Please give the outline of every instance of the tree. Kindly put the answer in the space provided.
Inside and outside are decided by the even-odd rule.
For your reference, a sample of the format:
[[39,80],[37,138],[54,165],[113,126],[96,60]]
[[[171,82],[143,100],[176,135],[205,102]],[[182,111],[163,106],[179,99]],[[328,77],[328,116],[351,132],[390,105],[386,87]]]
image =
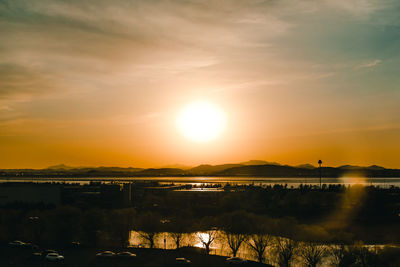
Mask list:
[[217,236],[218,231],[217,230],[215,227],[214,229],[205,231],[204,233],[198,233],[197,235],[201,243],[202,243],[206,250],[206,254],[209,254],[211,245],[214,241]]
[[247,235],[241,233],[237,233],[225,232],[225,234],[227,241],[228,245],[232,251],[233,257],[236,257],[238,251],[242,243],[246,241],[247,239]]
[[149,246],[149,248],[154,248],[155,242],[154,242],[156,237],[161,230],[162,226],[160,222],[160,216],[157,214],[150,212],[148,212],[139,217],[139,218],[136,226],[139,234],[142,238],[148,242]]
[[176,249],[179,249],[181,245],[181,242],[184,236],[184,233],[180,232],[171,232],[170,235],[172,239],[173,239],[176,246]]
[[326,251],[326,249],[323,245],[312,242],[305,242],[307,243],[303,243],[303,244],[299,250],[300,257],[303,259],[307,267],[316,267],[321,261]]
[[288,267],[290,266],[293,259],[294,253],[298,246],[298,243],[295,241],[290,239],[277,237],[276,239],[275,237],[275,245],[274,249],[277,256],[277,262],[280,267]]
[[189,229],[190,222],[188,222],[187,218],[181,217],[176,217],[170,220],[172,221],[168,224],[167,230],[169,231],[169,234],[174,241],[175,245],[176,245],[176,249],[179,249],[181,245],[182,241],[185,236],[186,233],[188,233]]
[[354,252],[354,250],[349,247],[342,244],[340,245],[334,245],[330,247],[330,253],[332,257],[332,263],[334,266],[341,267],[351,266],[355,263],[356,259]]
[[225,214],[221,217],[220,221],[221,227],[223,227],[225,235],[228,245],[230,248],[234,257],[236,257],[238,251],[242,243],[247,240],[247,233],[251,232],[254,224],[252,215],[244,211],[236,211],[231,213]]
[[251,249],[255,252],[257,256],[258,262],[263,263],[265,259],[265,253],[266,249],[270,244],[272,237],[269,235],[262,232],[259,233],[253,234],[252,234],[248,240],[247,244],[248,244]]

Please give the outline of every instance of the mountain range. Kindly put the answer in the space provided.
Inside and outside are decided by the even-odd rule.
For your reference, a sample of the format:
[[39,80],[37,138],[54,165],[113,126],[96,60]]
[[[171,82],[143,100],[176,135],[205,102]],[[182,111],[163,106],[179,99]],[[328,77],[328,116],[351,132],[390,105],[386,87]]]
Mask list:
[[[284,165],[274,162],[270,162],[259,160],[250,160],[250,161],[234,164],[209,165],[205,164],[194,167],[191,167],[177,164],[159,168],[136,168],[130,167],[126,168],[120,167],[73,167],[62,164],[53,166],[43,169],[6,169],[0,170],[0,177],[49,177],[167,177],[200,176],[212,176],[249,177],[319,177],[320,173],[319,168],[309,164],[303,164],[295,166]],[[364,177],[400,177],[400,169],[388,169],[380,166],[374,165],[367,167],[344,165],[339,167],[321,167],[321,173],[323,177],[363,176]]]

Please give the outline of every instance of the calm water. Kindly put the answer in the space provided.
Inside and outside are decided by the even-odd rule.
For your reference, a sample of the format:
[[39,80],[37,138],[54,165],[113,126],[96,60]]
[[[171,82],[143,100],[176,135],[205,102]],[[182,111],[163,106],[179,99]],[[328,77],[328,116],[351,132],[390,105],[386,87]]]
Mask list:
[[[112,177],[92,178],[16,178],[14,177],[9,179],[5,178],[1,178],[0,182],[52,182],[88,184],[92,181],[105,182],[122,182],[149,181],[157,181],[161,183],[190,184],[200,187],[204,184],[220,184],[224,185],[228,183],[231,184],[238,185],[253,184],[259,186],[265,186],[279,184],[287,184],[289,188],[292,187],[297,188],[300,184],[319,185],[319,178],[274,178],[252,177],[170,177],[140,177],[116,178]],[[379,186],[385,188],[392,186],[400,187],[400,178],[372,178],[350,177],[345,177],[341,178],[322,178],[322,184],[337,184],[352,185],[357,184]]]

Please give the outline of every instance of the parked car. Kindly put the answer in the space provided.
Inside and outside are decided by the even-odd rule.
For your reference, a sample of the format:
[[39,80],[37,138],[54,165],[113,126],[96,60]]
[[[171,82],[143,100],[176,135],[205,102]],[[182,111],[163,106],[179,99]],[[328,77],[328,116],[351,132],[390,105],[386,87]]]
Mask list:
[[185,258],[176,258],[175,261],[176,264],[179,265],[190,265],[191,263],[191,261]]
[[125,252],[120,252],[116,254],[117,257],[122,258],[136,258],[136,254],[134,254],[128,251],[123,251]]
[[9,241],[8,245],[14,247],[21,247],[25,245],[25,243],[21,241],[17,240],[15,240],[10,242]]
[[39,260],[43,258],[43,254],[40,252],[33,252],[31,255],[31,259],[35,260]]
[[59,254],[56,250],[50,249],[48,249],[43,252],[45,255],[52,253]]
[[226,261],[228,264],[243,264],[247,262],[246,260],[236,257],[230,257],[232,258],[227,258]]
[[61,255],[57,253],[50,253],[48,254],[47,254],[45,258],[47,259],[45,260],[52,261],[60,261],[64,260],[64,256]]
[[111,258],[116,256],[116,254],[114,252],[110,251],[104,251],[99,253],[98,254],[97,252],[96,257],[103,258]]

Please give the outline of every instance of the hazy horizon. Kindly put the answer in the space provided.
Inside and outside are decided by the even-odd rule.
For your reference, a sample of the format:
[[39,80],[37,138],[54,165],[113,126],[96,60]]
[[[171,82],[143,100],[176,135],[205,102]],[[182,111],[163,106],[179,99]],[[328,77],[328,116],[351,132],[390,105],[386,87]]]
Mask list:
[[252,158],[271,159],[291,165],[309,163],[314,165],[321,158],[326,166],[355,165],[364,166],[377,165],[389,168],[400,168],[400,89],[400,49],[400,2],[392,0],[318,1],[299,0],[291,1],[160,1],[92,1],[88,0],[54,1],[0,0],[0,79],[0,168],[43,168],[61,163],[74,166],[135,166],[146,167],[179,164],[194,166],[204,163],[215,165],[230,162],[242,162]]
[[[15,168],[0,168],[1,169],[43,169],[59,167],[78,168],[99,168],[103,167],[127,168],[150,169],[172,168],[189,169],[205,165],[209,166],[228,165],[263,165],[263,163],[257,164],[251,162],[254,161],[264,161],[268,165],[276,165],[285,166],[298,167],[304,165],[311,165],[316,168],[318,168],[318,163],[306,162],[295,164],[289,164],[282,162],[271,161],[261,160],[247,160],[249,161],[233,162],[224,162],[215,164],[211,164],[206,162],[201,163],[192,165],[186,165],[178,163],[160,165],[150,166],[128,165],[72,165],[61,163],[56,164],[47,166],[32,168],[21,167]],[[355,165],[351,164],[331,165],[322,164],[322,167],[331,167],[336,168],[344,166],[365,167],[370,167],[375,166],[382,167],[388,169],[400,169],[400,168],[392,168],[385,166],[373,164],[369,165]]]

